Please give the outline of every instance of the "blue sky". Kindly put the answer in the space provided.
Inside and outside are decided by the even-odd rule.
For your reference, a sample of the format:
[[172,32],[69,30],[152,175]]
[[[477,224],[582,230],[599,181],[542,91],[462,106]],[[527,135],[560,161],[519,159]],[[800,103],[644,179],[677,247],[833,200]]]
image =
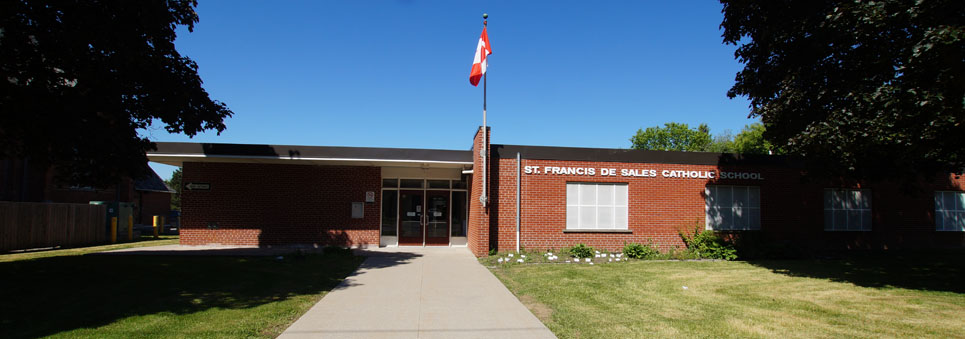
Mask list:
[[[733,57],[734,47],[720,43],[721,4],[707,1],[295,1],[227,1],[201,0],[197,8],[200,20],[192,33],[180,29],[176,45],[180,53],[197,61],[204,86],[214,99],[225,102],[235,113],[220,136],[212,132],[190,137],[166,133],[159,125],[142,133],[154,141],[169,141],[457,149],[469,149],[474,131],[481,123],[482,88],[469,85],[468,78],[484,12],[489,14],[489,34],[493,52],[489,59],[488,120],[494,143],[582,147],[629,148],[629,138],[639,129],[674,121],[695,125],[706,121],[714,134],[730,129],[735,133],[750,122],[746,98],[727,99],[726,94],[741,66]],[[174,167],[151,163],[162,177],[169,178]]]

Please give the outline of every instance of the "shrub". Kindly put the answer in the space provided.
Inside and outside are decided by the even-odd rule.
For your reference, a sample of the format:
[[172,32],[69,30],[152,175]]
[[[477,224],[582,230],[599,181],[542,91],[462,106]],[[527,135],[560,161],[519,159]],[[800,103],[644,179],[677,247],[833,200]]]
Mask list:
[[586,258],[593,257],[595,250],[591,247],[587,246],[581,243],[569,249],[570,254],[577,258]]
[[654,258],[660,254],[658,250],[653,247],[652,242],[645,245],[637,243],[626,244],[623,249],[623,254],[630,258],[637,259],[650,259]]
[[701,232],[695,232],[694,237],[684,237],[688,250],[692,251],[699,258],[730,260],[734,260],[737,258],[736,251],[733,244],[723,239],[714,232],[709,230],[705,230]]

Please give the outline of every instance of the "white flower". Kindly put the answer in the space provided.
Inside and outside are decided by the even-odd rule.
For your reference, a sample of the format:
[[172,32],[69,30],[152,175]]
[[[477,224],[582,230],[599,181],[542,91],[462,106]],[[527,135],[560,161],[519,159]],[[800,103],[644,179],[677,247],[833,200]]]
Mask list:
[[594,265],[594,263],[592,262],[588,263],[591,265]]
[[602,252],[599,251],[595,251],[596,254],[600,254]]
[[514,257],[514,254],[513,253],[509,253],[508,256],[509,257]]
[[611,258],[609,258],[608,261],[611,262],[614,260]]
[[521,255],[521,258],[526,258],[526,255]]
[[518,264],[519,263],[523,263],[525,261],[522,259],[517,259]]
[[585,258],[585,262],[591,262],[591,259],[589,258]]
[[686,286],[682,286],[682,289],[686,290],[689,288]]
[[555,255],[551,252],[546,253],[551,256]]
[[569,260],[564,261],[567,263],[568,263],[572,262]]
[[498,258],[497,262],[498,261],[500,263],[504,262],[503,261],[503,258]]

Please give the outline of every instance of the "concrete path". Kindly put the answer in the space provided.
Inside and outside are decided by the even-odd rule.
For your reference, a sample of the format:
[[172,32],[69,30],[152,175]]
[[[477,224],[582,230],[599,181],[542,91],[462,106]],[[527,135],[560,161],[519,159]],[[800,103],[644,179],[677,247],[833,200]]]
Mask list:
[[465,248],[383,248],[364,251],[369,257],[360,268],[281,334],[279,338],[547,338],[556,337]]

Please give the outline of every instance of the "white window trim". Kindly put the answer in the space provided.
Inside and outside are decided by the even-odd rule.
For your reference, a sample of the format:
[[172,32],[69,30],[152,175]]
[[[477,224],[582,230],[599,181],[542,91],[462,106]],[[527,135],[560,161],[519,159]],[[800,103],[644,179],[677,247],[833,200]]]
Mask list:
[[[965,192],[959,191],[935,191],[935,199],[936,203],[934,208],[935,214],[935,230],[938,232],[965,232],[965,227],[961,227],[958,229],[946,229],[943,224],[939,224],[939,218],[940,212],[950,211],[954,213],[965,213],[965,210],[951,209],[953,210],[944,209],[944,208],[940,210],[938,203],[937,204],[938,199],[937,195],[941,194],[943,200],[945,194],[952,194],[965,195]],[[945,207],[943,202],[942,207]],[[940,230],[939,227],[943,227]]]
[[[629,231],[629,187],[628,183],[602,182],[566,182],[566,197],[565,226],[564,231],[585,231],[602,232],[625,231]],[[613,204],[609,205],[601,205],[598,203],[591,205],[586,205],[580,204],[580,197],[579,192],[572,202],[569,196],[569,185],[586,186],[593,185],[598,191],[600,186],[605,185],[614,186],[612,200]],[[609,207],[613,209],[613,213],[612,218],[614,227],[608,228],[589,228],[585,227],[580,223],[581,217],[581,207],[595,207],[598,211],[600,207]],[[618,201],[616,186],[622,186],[626,188],[626,201]],[[570,207],[575,207],[576,214],[575,219],[578,225],[570,225],[569,220],[569,213]],[[621,206],[625,212],[622,220],[626,222],[622,225],[617,225],[617,211]],[[594,199],[598,202],[600,200]]]
[[[822,213],[827,213],[827,211],[858,211],[862,212],[867,211],[872,219],[867,229],[840,229],[830,228],[825,222],[824,231],[829,232],[869,232],[874,229],[873,216],[873,208],[874,208],[871,189],[837,188],[825,188],[823,192],[831,191],[832,195],[832,206],[823,206]],[[849,192],[860,191],[862,198],[868,197],[868,209],[858,208],[835,209],[833,205],[833,195],[835,191],[842,191]],[[832,213],[832,223],[835,221]],[[822,215],[822,219],[824,219],[824,215]]]
[[[761,201],[760,196],[760,186],[721,185],[709,185],[705,187],[705,230],[720,231],[759,231],[761,228],[761,209],[760,205]],[[731,201],[734,201],[733,194],[733,188],[748,188],[748,192],[750,188],[756,188],[758,195],[758,206],[750,206],[748,201],[748,205],[741,207],[749,210],[756,209],[758,212],[757,228],[753,228],[749,225],[747,229],[741,228],[733,228],[735,227],[716,229],[711,225],[709,213],[711,209],[710,203],[710,196],[709,196],[711,187],[715,188],[726,187],[731,187]],[[733,207],[728,208],[732,210],[736,207],[731,206]],[[748,200],[750,200],[749,195]]]

